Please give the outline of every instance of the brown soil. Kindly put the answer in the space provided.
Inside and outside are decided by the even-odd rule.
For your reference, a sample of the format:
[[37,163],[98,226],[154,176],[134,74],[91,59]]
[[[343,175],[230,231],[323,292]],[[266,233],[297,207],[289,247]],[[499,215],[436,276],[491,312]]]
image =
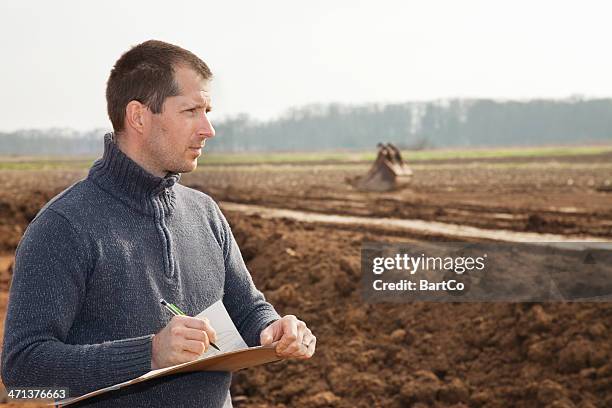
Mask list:
[[363,240],[406,241],[401,237],[382,237],[376,234],[307,225],[284,220],[246,219],[230,214],[235,233],[256,282],[281,313],[292,313],[307,321],[318,336],[318,353],[312,361],[278,364],[238,373],[233,394],[238,398],[245,395],[245,406],[269,405],[278,406],[390,406],[399,407],[422,403],[426,406],[450,406],[461,403],[471,406],[496,406],[537,407],[552,404],[608,406],[612,403],[612,367],[610,363],[612,316],[612,306],[608,304],[434,304],[427,303],[393,304],[364,304],[359,292],[359,251]]
[[[256,284],[282,314],[294,314],[308,323],[319,339],[316,356],[308,362],[283,362],[236,373],[232,388],[235,407],[367,407],[374,406],[397,407],[507,407],[612,407],[612,304],[442,304],[436,303],[366,304],[359,292],[361,242],[366,241],[403,242],[418,238],[407,234],[394,234],[360,228],[303,223],[285,219],[271,219],[226,212]],[[186,176],[181,180],[211,193],[215,199],[340,214],[431,219],[490,228],[583,234],[612,237],[612,195],[596,190],[612,178],[609,162],[599,163],[600,168],[590,168],[591,164],[571,161],[562,165],[527,168],[488,168],[471,171],[469,165],[445,168],[417,168],[412,188],[382,196],[358,193],[341,183],[344,177],[362,172],[360,168],[272,166],[217,168]],[[48,199],[85,173],[79,172],[30,173],[1,172],[0,181],[8,186],[0,196],[0,245],[6,256],[0,258],[0,313],[5,316],[12,252],[27,223]]]
[[602,161],[595,157],[566,158],[562,161],[533,159],[519,163],[507,162],[455,161],[441,165],[415,165],[413,180],[407,188],[389,193],[367,193],[356,191],[345,180],[367,173],[368,165],[321,165],[315,166],[293,165],[223,167],[211,168],[183,176],[183,182],[209,193],[218,200],[324,213],[429,220],[486,228],[558,234],[585,234],[612,238],[612,163],[606,155]]

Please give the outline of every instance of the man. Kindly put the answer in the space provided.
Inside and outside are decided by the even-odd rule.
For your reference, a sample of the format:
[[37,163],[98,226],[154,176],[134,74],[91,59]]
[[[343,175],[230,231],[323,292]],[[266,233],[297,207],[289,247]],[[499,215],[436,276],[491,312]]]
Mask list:
[[[185,316],[170,317],[158,302],[161,297],[183,309],[191,317],[221,299],[248,346],[277,342],[276,353],[283,358],[311,358],[317,341],[305,324],[293,316],[280,317],[254,285],[227,222],[217,205],[209,196],[178,184],[180,173],[193,171],[206,141],[216,134],[207,116],[211,108],[209,83],[212,75],[207,65],[191,52],[161,41],[147,41],[126,52],[116,63],[107,82],[107,105],[114,132],[105,136],[104,156],[93,164],[86,179],[76,183],[49,202],[32,221],[18,246],[6,322],[1,374],[6,387],[68,387],[71,397],[133,378],[155,369],[194,360],[217,339],[212,323]],[[87,406],[208,407],[232,406],[229,391],[231,374],[223,372],[200,372],[163,377],[84,401]]]

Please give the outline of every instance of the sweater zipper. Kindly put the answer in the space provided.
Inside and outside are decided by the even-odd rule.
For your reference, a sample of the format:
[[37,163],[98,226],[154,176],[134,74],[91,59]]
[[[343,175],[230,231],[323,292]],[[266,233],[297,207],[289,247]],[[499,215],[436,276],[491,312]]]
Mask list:
[[164,273],[166,277],[172,279],[174,276],[174,261],[172,255],[172,239],[169,231],[165,224],[165,215],[163,206],[161,202],[161,195],[165,194],[166,190],[162,190],[162,192],[154,195],[153,200],[155,211],[155,224],[162,242],[164,269]]

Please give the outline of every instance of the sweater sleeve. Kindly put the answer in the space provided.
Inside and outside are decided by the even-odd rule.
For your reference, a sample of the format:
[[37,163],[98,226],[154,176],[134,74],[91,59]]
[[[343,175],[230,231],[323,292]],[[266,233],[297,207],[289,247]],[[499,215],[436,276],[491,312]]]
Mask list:
[[263,329],[280,317],[272,305],[266,301],[264,296],[255,286],[251,276],[245,264],[228,222],[215,202],[216,211],[221,219],[223,248],[225,263],[225,290],[223,302],[242,337],[249,347],[260,345],[260,334]]
[[151,358],[151,335],[96,344],[70,344],[66,342],[74,320],[78,315],[87,292],[87,276],[92,267],[92,256],[85,236],[77,231],[66,218],[50,208],[41,211],[28,228],[17,249],[5,327],[1,367],[4,385],[14,387],[57,387],[68,388],[69,396],[75,396],[139,376],[150,370]]

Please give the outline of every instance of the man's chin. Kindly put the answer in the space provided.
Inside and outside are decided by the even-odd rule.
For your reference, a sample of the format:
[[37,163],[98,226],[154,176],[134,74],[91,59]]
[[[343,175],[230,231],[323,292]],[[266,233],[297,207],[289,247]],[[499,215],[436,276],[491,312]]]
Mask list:
[[188,173],[194,171],[197,167],[197,161],[194,161],[194,162],[171,168],[166,170],[167,173]]
[[176,171],[179,173],[188,173],[194,171],[197,167],[198,164],[197,159],[181,167],[180,171]]

